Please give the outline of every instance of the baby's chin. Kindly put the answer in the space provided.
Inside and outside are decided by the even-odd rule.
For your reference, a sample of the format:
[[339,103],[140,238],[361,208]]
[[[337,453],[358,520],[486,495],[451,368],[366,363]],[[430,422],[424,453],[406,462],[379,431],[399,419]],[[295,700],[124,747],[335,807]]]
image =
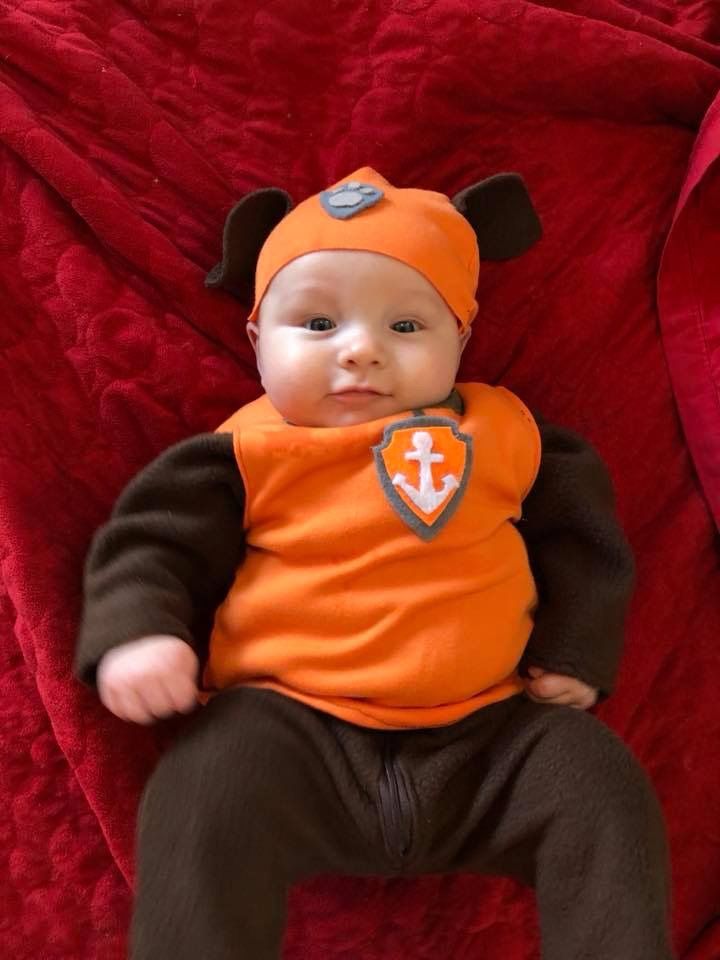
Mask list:
[[310,410],[299,410],[281,411],[286,421],[296,426],[317,427],[346,427],[381,419],[409,410],[407,406],[391,396],[384,396],[348,405],[330,398]]

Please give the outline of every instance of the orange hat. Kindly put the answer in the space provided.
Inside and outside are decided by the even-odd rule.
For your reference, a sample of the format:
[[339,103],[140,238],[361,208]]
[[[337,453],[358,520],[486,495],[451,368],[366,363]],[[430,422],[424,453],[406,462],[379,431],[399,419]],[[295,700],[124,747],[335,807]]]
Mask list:
[[467,328],[479,309],[475,297],[479,272],[479,252],[475,230],[445,194],[426,190],[396,188],[370,167],[364,167],[325,190],[304,201],[286,215],[269,234],[259,254],[255,277],[255,301],[249,320],[256,321],[261,301],[273,277],[288,263],[305,254],[321,250],[360,250],[384,254],[405,263],[419,272],[432,284],[458,319],[461,329]]

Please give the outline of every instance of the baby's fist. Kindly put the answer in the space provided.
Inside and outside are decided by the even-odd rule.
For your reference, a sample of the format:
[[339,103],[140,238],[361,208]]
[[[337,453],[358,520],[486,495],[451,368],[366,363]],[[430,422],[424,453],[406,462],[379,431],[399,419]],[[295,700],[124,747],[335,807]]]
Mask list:
[[124,644],[110,651],[101,659],[97,673],[97,684],[99,696],[103,704],[119,718],[141,724],[150,724],[161,718],[177,713],[189,713],[197,704],[197,679],[199,664],[197,656],[189,645],[177,637],[162,635],[154,635]]
[[598,700],[598,690],[574,677],[549,672],[537,667],[528,667],[530,678],[524,680],[526,694],[532,700],[539,703],[567,705],[579,709],[590,709]]

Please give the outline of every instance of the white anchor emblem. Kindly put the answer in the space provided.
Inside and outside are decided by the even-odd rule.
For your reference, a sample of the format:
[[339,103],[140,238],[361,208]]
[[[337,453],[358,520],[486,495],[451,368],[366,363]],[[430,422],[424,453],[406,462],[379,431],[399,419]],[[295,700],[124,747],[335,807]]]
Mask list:
[[416,431],[412,436],[413,452],[408,452],[403,455],[406,460],[419,462],[419,485],[418,489],[408,483],[406,475],[398,471],[392,479],[393,485],[399,487],[411,500],[416,506],[426,514],[432,513],[460,484],[453,474],[446,474],[442,479],[443,486],[439,491],[434,488],[431,464],[445,461],[444,454],[432,453],[433,437],[427,431]]

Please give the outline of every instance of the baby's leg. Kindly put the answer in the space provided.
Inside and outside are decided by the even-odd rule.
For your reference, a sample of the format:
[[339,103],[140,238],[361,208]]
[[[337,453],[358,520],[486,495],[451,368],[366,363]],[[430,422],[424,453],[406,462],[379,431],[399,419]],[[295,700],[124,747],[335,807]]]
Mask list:
[[430,869],[501,874],[518,878],[536,887],[544,960],[669,960],[673,956],[668,933],[668,859],[662,813],[646,774],[621,740],[594,716],[568,707],[539,705],[520,697],[480,712],[464,722],[467,736],[477,744],[473,763],[463,743],[462,765],[451,758],[462,742],[447,743],[434,764],[450,764],[445,789],[437,793],[435,808],[426,815],[436,823]]
[[[273,692],[246,688],[223,692],[198,714],[180,740],[163,756],[146,789],[140,815],[138,851],[138,885],[133,922],[131,960],[276,960],[280,955],[288,887],[297,879],[319,872],[374,873],[374,851],[384,851],[377,813],[361,789],[334,732],[336,721]],[[358,730],[354,743],[360,753],[371,758],[374,752]]]

